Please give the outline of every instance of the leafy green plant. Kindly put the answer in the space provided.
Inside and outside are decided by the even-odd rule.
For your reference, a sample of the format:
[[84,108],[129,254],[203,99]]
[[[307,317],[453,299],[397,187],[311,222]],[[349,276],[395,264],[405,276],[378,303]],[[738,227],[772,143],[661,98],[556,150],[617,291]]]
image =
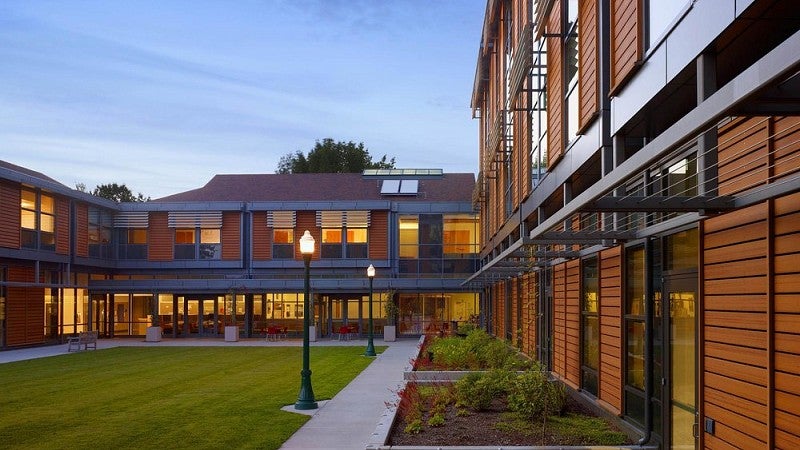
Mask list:
[[433,427],[437,427],[442,426],[445,424],[445,420],[443,412],[437,412],[431,416],[427,422],[428,426]]
[[509,409],[518,412],[524,417],[531,419],[540,418],[545,422],[550,415],[560,414],[564,407],[566,400],[566,395],[563,385],[559,383],[551,382],[548,378],[545,371],[540,367],[536,367],[517,376],[511,384],[507,399]]
[[422,430],[422,419],[414,419],[410,422],[408,422],[403,431],[408,434],[419,434]]
[[515,376],[512,372],[504,369],[494,369],[485,373],[472,373],[465,376],[456,383],[456,397],[460,405],[466,406],[478,411],[488,409],[494,399],[503,396],[508,392],[511,383]]

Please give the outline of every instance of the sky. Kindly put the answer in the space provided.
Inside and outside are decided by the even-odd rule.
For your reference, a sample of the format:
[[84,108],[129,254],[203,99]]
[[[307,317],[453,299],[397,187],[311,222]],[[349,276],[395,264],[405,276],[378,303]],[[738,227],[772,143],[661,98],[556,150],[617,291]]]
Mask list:
[[440,168],[447,172],[478,172],[478,121],[473,119],[470,104],[486,0],[99,0],[2,0],[0,10],[0,159],[43,173],[72,188],[81,182],[90,190],[100,184],[125,183],[133,192],[156,198],[201,187],[217,173],[274,173],[281,156],[298,151],[309,152],[318,140],[363,142],[375,161],[384,155],[395,158],[399,168]]

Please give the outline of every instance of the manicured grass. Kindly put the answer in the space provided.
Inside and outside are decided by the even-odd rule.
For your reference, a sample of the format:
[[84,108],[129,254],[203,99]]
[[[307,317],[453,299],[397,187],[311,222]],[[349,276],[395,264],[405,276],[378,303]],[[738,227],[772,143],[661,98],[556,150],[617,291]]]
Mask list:
[[[243,448],[276,449],[308,420],[307,416],[281,411],[281,407],[295,402],[300,388],[301,347],[121,347],[4,364],[0,364],[0,442],[3,448],[190,448],[194,449]],[[317,347],[311,349],[312,386],[317,400],[331,398],[373,360],[362,356],[362,347]]]

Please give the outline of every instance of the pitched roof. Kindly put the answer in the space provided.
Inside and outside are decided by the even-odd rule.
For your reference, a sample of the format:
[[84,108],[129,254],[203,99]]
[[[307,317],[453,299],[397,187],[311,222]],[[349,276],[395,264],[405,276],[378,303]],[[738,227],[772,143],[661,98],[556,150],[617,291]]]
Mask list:
[[382,180],[378,178],[365,177],[360,173],[314,173],[312,174],[227,174],[215,175],[204,187],[153,200],[159,202],[235,201],[241,202],[260,201],[343,201],[366,200],[390,200],[440,202],[470,202],[475,181],[474,173],[445,174],[440,177],[419,179],[418,195],[414,196],[385,196],[380,193]]
[[18,173],[27,176],[50,182],[55,183],[61,186],[66,187],[66,186],[54,179],[39,172],[20,166],[11,163],[6,161],[0,160],[0,168],[7,169]]

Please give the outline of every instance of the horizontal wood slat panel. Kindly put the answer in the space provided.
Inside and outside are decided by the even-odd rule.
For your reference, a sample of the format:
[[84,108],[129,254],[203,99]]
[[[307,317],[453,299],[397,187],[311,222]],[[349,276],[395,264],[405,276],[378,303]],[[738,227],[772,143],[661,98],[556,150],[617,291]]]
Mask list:
[[154,261],[168,261],[173,259],[173,230],[168,227],[168,212],[149,212],[148,259]]
[[371,214],[371,221],[369,231],[369,257],[372,259],[388,259],[389,239],[388,211],[373,211]]
[[260,260],[270,259],[272,255],[272,228],[267,228],[267,215],[266,211],[255,211],[252,215],[252,222],[251,226],[252,232],[252,249],[253,259]]
[[88,257],[88,224],[89,220],[88,215],[88,205],[79,202],[76,206],[76,219],[77,223],[76,230],[76,256]]
[[222,219],[221,242],[222,250],[221,258],[224,260],[236,260],[241,259],[241,212],[227,211],[223,213]]

